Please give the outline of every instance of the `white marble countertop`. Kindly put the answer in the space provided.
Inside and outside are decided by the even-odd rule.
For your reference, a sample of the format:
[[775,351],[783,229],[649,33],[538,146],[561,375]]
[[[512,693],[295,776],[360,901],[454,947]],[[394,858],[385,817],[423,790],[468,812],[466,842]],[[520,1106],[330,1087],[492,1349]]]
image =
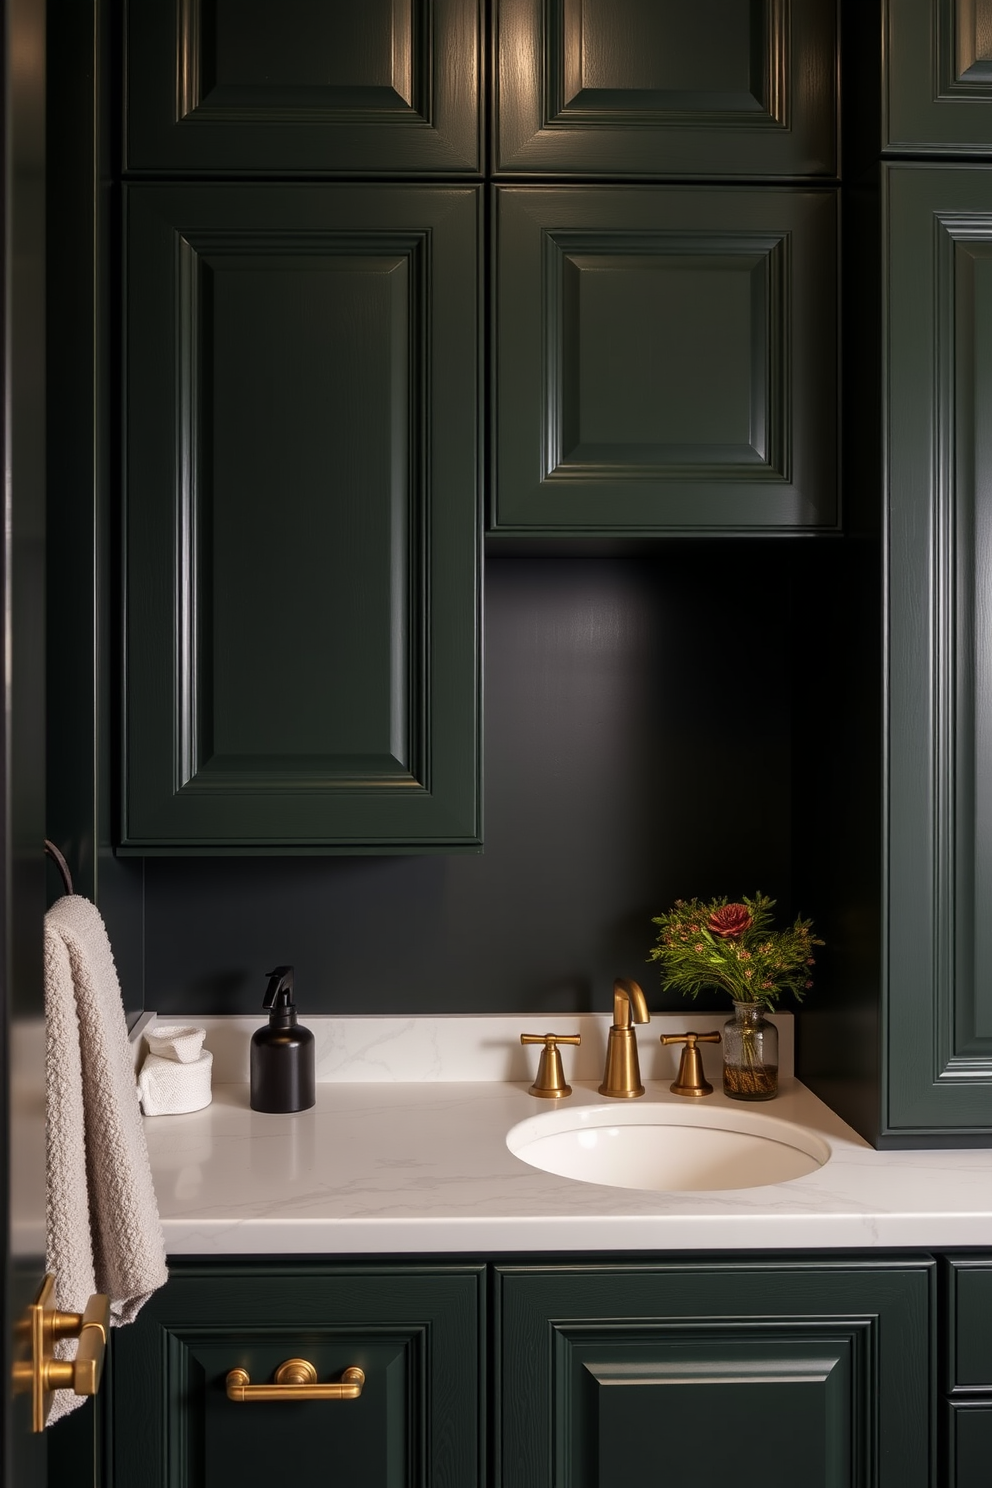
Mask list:
[[[504,1142],[507,1131],[519,1121],[558,1104],[530,1097],[525,1083],[397,1080],[319,1083],[314,1109],[286,1117],[251,1112],[244,1083],[216,1084],[212,1106],[187,1115],[145,1119],[149,1148],[169,1254],[391,1254],[746,1249],[992,1246],[992,1149],[876,1152],[799,1083],[786,1077],[778,1100],[758,1108],[818,1132],[833,1153],[822,1169],[779,1185],[717,1192],[645,1192],[587,1184],[547,1175],[511,1155]],[[574,1079],[569,1104],[605,1103],[592,1080]],[[663,1080],[647,1081],[646,1102],[679,1102]],[[731,1104],[718,1088],[706,1105]]]

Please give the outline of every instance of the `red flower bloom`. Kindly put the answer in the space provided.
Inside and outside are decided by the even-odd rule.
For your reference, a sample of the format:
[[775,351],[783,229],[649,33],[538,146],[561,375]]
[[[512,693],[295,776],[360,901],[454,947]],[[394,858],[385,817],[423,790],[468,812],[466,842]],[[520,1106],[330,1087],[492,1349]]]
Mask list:
[[738,903],[726,905],[713,913],[708,920],[707,927],[711,933],[721,938],[733,940],[738,939],[752,924],[751,914],[745,905]]

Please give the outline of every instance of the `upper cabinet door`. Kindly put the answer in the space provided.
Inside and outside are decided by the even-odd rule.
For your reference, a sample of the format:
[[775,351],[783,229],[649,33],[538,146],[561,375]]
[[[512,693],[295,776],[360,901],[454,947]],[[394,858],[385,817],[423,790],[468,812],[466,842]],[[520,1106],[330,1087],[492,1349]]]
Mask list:
[[992,1131],[992,700],[992,421],[992,170],[967,164],[950,167],[894,164],[886,167],[887,291],[887,425],[887,809],[886,1134],[906,1138],[938,1132],[972,1138]]
[[271,0],[127,0],[125,169],[129,171],[371,175],[384,173],[475,174],[481,172],[481,0]]
[[837,524],[836,433],[836,202],[834,189],[813,190],[570,185],[497,187],[495,528],[515,532],[633,533],[830,529]]
[[883,113],[883,146],[889,153],[987,155],[992,151],[992,0],[885,0],[883,64],[884,80]]
[[125,779],[122,848],[140,852],[382,852],[474,849],[479,843],[479,186],[282,185],[132,185],[127,192]]
[[676,176],[832,176],[836,170],[837,22],[834,0],[595,0],[496,0],[497,43],[495,161],[498,172],[639,177]]

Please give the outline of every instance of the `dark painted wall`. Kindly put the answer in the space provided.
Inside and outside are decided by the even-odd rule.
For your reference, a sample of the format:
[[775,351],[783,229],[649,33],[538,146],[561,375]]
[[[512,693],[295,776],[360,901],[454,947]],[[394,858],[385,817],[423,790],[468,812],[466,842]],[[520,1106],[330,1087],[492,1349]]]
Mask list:
[[486,660],[485,853],[477,856],[297,859],[148,859],[145,864],[145,1006],[159,1011],[248,1012],[258,1007],[271,964],[294,962],[300,1007],[321,1012],[425,1012],[607,1009],[614,974],[641,977],[653,1006],[676,1006],[645,961],[654,936],[650,918],[680,896],[764,891],[778,897],[783,915],[813,907],[792,904],[792,759],[805,740],[794,738],[795,686],[808,686],[797,659],[803,623],[797,612],[810,543],[741,541],[667,544],[652,558],[494,558],[486,563]]

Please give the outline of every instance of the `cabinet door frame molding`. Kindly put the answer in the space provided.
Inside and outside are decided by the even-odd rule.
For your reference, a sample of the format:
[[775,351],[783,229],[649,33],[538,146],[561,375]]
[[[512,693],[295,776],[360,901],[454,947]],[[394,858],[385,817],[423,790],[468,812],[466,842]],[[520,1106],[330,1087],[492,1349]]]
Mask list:
[[[122,852],[355,852],[477,849],[481,836],[479,787],[480,691],[479,187],[154,184],[127,187],[128,244],[125,729]],[[308,623],[292,622],[292,656],[270,654],[265,635],[287,605]],[[244,396],[262,427],[274,407],[260,466],[249,459]],[[378,401],[359,397],[362,357],[382,382]],[[261,285],[275,308],[249,312],[241,282]],[[330,418],[335,399],[336,461],[330,466],[323,426]],[[255,349],[254,316],[270,338]]]

